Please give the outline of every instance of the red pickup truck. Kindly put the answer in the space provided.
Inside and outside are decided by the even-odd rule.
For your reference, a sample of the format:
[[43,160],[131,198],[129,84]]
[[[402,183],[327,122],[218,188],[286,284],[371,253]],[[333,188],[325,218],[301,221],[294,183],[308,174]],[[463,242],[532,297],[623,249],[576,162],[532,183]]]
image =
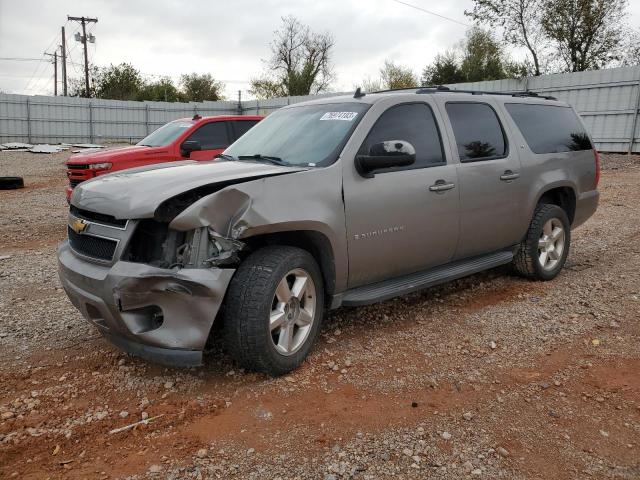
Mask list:
[[192,118],[174,120],[156,130],[135,145],[125,147],[82,153],[71,156],[66,164],[69,183],[66,193],[69,201],[74,187],[84,181],[106,173],[151,164],[190,159],[195,160],[211,160],[262,119],[262,116],[236,116],[230,115],[206,117],[196,115]]

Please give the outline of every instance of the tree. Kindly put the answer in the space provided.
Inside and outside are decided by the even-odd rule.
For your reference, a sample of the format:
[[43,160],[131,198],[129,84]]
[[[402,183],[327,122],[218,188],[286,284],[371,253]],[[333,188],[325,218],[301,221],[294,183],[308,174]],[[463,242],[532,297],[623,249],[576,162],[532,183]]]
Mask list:
[[159,80],[145,83],[139,91],[138,100],[157,101],[173,102],[180,101],[182,97],[181,92],[177,89],[170,77],[161,77]]
[[554,44],[555,48],[565,64],[566,70],[573,72],[602,68],[622,58],[622,51],[625,29],[624,17],[627,4],[626,0],[547,0],[542,20],[542,26],[546,34]]
[[181,75],[180,81],[184,100],[197,102],[208,101],[215,101],[224,99],[222,92],[225,86],[223,82],[216,81],[211,74],[202,74],[192,73]]
[[459,83],[465,81],[464,75],[460,67],[455,51],[450,50],[436,56],[433,63],[425,67],[422,73],[421,82],[422,86],[435,86],[445,84]]
[[380,79],[373,79],[369,77],[361,82],[361,88],[366,92],[373,92],[386,89],[396,89],[416,87],[419,83],[417,77],[410,68],[400,66],[389,60],[385,60],[384,65],[379,69]]
[[467,32],[467,36],[464,46],[460,68],[465,81],[470,82],[489,80],[501,79],[506,77],[505,66],[506,61],[504,54],[500,45],[488,31],[476,27],[471,29]]
[[139,71],[130,64],[126,63],[122,63],[116,66],[112,65],[99,69],[97,73],[94,77],[94,82],[95,96],[99,98],[122,100],[136,100],[142,87],[144,82]]
[[474,27],[469,30],[465,40],[458,45],[456,50],[446,52],[437,56],[432,64],[426,66],[422,75],[422,86],[466,82],[472,82],[525,76],[529,73],[527,65],[512,61],[504,51],[500,43],[494,39],[490,32]]
[[293,16],[282,17],[282,24],[279,30],[274,32],[275,37],[270,45],[272,57],[266,61],[267,71],[262,77],[251,79],[251,93],[261,98],[268,98],[278,96],[307,95],[311,93],[318,93],[327,89],[333,78],[333,71],[330,61],[332,49],[334,45],[333,37],[328,33],[319,34],[311,31],[309,26],[304,25]]
[[382,84],[388,89],[409,88],[418,86],[418,80],[416,76],[410,68],[397,65],[392,61],[386,59],[384,65],[380,70]]
[[503,40],[507,43],[517,47],[525,47],[532,59],[534,76],[540,75],[544,67],[542,66],[545,37],[541,24],[542,17],[546,0],[474,0],[474,6],[472,11],[465,11],[465,15],[480,23],[493,28],[501,28]]
[[630,32],[628,36],[627,34],[627,39],[622,60],[619,65],[625,67],[632,66],[636,66],[640,65],[640,30]]

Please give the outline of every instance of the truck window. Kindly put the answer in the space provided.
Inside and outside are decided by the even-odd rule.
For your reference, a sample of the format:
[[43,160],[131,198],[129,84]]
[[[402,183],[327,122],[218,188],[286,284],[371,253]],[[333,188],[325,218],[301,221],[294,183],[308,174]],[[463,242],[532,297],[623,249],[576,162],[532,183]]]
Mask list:
[[256,120],[237,120],[233,122],[235,134],[235,139],[239,138],[243,135],[250,129],[259,122]]
[[445,160],[440,133],[432,109],[425,103],[399,104],[391,107],[383,113],[373,126],[360,149],[359,154],[367,154],[372,145],[389,140],[402,140],[407,141],[413,145],[416,151],[416,160],[414,164],[408,167],[385,169],[384,172],[421,168],[444,164]]
[[506,153],[506,143],[504,133],[500,122],[493,108],[489,105],[484,103],[462,102],[447,102],[446,109],[454,134],[459,155],[461,161],[474,161],[494,159],[504,157]]
[[205,150],[211,150],[215,149],[226,148],[229,144],[226,122],[220,121],[216,122],[211,122],[204,125],[197,129],[194,133],[189,136],[188,140],[194,140],[199,141],[202,149]]
[[537,154],[553,153],[593,149],[589,136],[573,110],[566,106],[508,103],[505,107],[524,137],[530,149]]

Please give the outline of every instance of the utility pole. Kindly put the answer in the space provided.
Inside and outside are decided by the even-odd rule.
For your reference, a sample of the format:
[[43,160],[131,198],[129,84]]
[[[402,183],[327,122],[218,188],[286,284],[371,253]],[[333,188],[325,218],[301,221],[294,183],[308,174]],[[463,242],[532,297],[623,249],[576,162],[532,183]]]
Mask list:
[[61,30],[62,41],[60,46],[61,50],[61,68],[63,91],[63,95],[67,97],[67,82],[66,59],[66,46],[65,27],[62,25]]
[[87,42],[91,43],[95,43],[95,38],[92,34],[87,39],[86,28],[86,23],[97,23],[98,19],[97,18],[81,17],[76,17],[68,16],[68,20],[73,21],[77,21],[81,23],[82,29],[82,35],[76,34],[75,39],[82,43],[84,47],[85,80],[85,97],[90,98],[89,81],[88,53],[87,50]]
[[47,53],[45,51],[45,55],[51,56],[53,58],[52,62],[54,66],[54,96],[57,96],[57,57],[57,51],[53,51],[55,52],[53,54]]

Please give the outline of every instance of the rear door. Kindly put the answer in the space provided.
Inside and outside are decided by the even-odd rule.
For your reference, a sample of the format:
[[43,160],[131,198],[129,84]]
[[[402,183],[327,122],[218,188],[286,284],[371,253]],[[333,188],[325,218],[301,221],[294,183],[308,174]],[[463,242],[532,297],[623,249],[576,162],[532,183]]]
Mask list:
[[230,145],[232,136],[231,133],[231,128],[228,121],[217,121],[207,123],[199,127],[184,140],[195,140],[199,142],[201,146],[201,150],[192,152],[188,158],[194,160],[212,160],[217,154],[222,152]]
[[448,120],[448,128],[452,142],[452,149],[458,157],[457,171],[460,188],[460,238],[454,259],[459,259],[503,249],[519,242],[521,233],[519,222],[515,221],[524,209],[526,193],[521,176],[521,166],[518,152],[514,145],[510,144],[504,121],[499,118],[497,107],[489,97],[480,101],[455,101],[439,99],[439,103]]
[[349,270],[349,284],[350,288],[410,273],[448,262],[453,255],[458,237],[458,184],[456,166],[448,162],[438,121],[432,106],[426,101],[394,104],[397,100],[391,98],[389,102],[376,104],[368,114],[378,119],[370,128],[357,153],[366,154],[371,146],[380,142],[402,140],[411,143],[416,151],[416,163],[410,166],[376,171],[373,178],[366,178],[358,174],[354,166],[354,156],[345,160],[344,195],[348,240]]

